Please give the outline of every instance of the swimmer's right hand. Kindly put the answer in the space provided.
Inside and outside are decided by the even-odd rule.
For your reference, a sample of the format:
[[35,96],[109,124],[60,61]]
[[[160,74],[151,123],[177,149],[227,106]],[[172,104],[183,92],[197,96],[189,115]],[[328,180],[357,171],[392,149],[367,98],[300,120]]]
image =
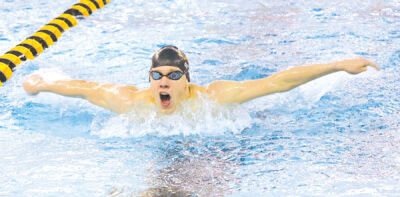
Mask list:
[[31,76],[26,77],[22,85],[23,85],[23,87],[27,93],[34,95],[38,94],[42,89],[43,88],[45,83],[43,79],[40,75],[36,74],[29,75]]

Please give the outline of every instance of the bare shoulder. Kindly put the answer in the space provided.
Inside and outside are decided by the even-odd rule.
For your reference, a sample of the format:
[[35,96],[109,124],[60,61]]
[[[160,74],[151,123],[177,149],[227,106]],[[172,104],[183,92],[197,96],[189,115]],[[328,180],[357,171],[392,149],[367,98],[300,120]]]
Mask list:
[[140,90],[134,86],[130,85],[110,85],[109,87],[107,85],[103,86],[103,87],[106,92],[116,100],[118,100],[122,105],[122,103],[130,105],[134,105],[135,103],[142,102],[150,101],[151,99],[151,93],[149,89],[141,90]]
[[223,80],[219,80],[211,83],[206,86],[207,93],[212,97],[217,97],[221,95],[226,95],[227,92],[235,92],[235,94],[239,91],[243,90],[246,86],[247,83],[246,83],[242,81],[233,81]]
[[200,94],[205,93],[207,93],[207,91],[206,87],[195,84],[191,84],[189,85],[190,89],[190,96],[192,97],[196,97]]
[[120,86],[118,91],[120,96],[125,97],[131,101],[135,103],[140,102],[151,102],[155,99],[152,99],[152,95],[150,89],[139,90],[139,89],[133,86],[127,85],[123,85],[125,86]]
[[149,89],[143,90],[139,90],[136,88],[132,86],[119,86],[117,89],[115,96],[117,96],[118,97],[114,99],[110,99],[110,103],[108,108],[113,109],[115,112],[120,113],[125,113],[127,112],[133,107],[137,104],[141,103],[145,104],[146,103],[154,103],[154,98],[153,98]]
[[139,90],[135,91],[134,96],[134,101],[137,102],[143,102],[147,103],[150,102],[154,103],[155,102],[150,89],[147,89],[143,90]]
[[217,80],[219,81],[215,81],[211,83],[206,86],[207,91],[211,91],[220,89],[221,88],[225,88],[231,86],[236,86],[243,83],[243,82],[234,81],[224,80]]
[[120,85],[116,87],[118,88],[117,89],[122,92],[130,93],[134,93],[138,91],[138,88],[134,87],[136,86],[128,85]]
[[238,94],[244,89],[242,82],[223,80],[218,80],[204,86],[197,86],[195,87],[199,90],[198,92],[207,94],[210,98],[219,102],[220,103],[238,103],[237,99],[236,99]]
[[126,91],[134,92],[138,91],[138,88],[134,87],[136,86],[128,85],[123,85],[125,86],[121,86],[125,89],[126,89]]
[[[101,88],[104,92],[104,95],[114,96],[113,95],[117,96],[121,99],[126,98],[124,99],[129,99],[133,98],[138,91],[139,90],[135,87],[130,85],[120,85],[108,84],[104,84],[94,88],[93,90],[96,90],[97,88]],[[97,95],[96,91],[93,92]]]
[[210,97],[210,98],[215,100],[221,103],[242,103],[254,98],[263,94],[264,93],[260,92],[265,84],[269,84],[268,82],[269,78],[265,78],[261,79],[254,80],[238,81],[231,81],[225,80],[215,81],[211,83],[206,86],[207,93]]

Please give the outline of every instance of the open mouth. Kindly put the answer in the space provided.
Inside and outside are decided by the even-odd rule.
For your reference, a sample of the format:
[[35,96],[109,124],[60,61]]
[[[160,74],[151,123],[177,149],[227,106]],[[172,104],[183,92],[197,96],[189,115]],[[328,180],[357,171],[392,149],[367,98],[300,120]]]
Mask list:
[[160,98],[162,107],[163,106],[169,106],[171,102],[170,100],[171,98],[169,94],[165,93],[160,93]]

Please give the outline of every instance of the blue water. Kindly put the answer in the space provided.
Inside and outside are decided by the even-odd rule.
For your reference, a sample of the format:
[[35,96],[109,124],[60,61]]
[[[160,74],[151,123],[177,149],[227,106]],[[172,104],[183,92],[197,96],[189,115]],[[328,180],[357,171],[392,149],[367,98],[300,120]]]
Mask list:
[[[400,1],[390,1],[326,1],[200,1],[183,0],[167,1],[133,1],[121,0],[112,2],[64,33],[57,43],[33,60],[19,65],[13,75],[0,90],[0,196],[139,196],[152,188],[162,188],[196,196],[396,196],[400,193],[398,186],[400,180],[400,70]],[[254,100],[239,106],[212,110],[215,105],[205,101],[203,110],[195,113],[185,112],[171,118],[154,118],[142,124],[134,114],[118,115],[76,98],[67,98],[48,93],[30,96],[23,91],[21,84],[24,77],[34,72],[47,73],[106,83],[131,84],[141,88],[148,88],[148,71],[151,56],[161,45],[174,44],[186,53],[189,59],[192,82],[203,85],[219,79],[244,80],[266,77],[276,72],[293,66],[333,61],[358,56],[362,56],[376,62],[383,69],[379,72],[371,70],[355,76],[340,72],[324,77],[286,93],[272,95]],[[0,1],[0,53],[3,54],[74,4],[73,0],[48,1],[40,0],[30,2],[19,0]]]

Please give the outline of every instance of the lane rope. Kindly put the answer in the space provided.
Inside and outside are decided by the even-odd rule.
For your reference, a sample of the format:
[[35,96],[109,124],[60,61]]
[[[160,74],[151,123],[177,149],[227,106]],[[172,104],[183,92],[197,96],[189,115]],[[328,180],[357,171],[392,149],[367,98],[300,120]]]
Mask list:
[[77,19],[81,19],[82,16],[87,17],[91,15],[95,11],[102,8],[111,1],[109,0],[82,0],[75,4],[67,10],[62,14],[58,16],[45,25],[36,32],[10,50],[0,57],[0,87],[11,77],[13,73],[15,68],[20,64],[28,59],[32,60],[33,59],[56,42],[66,30],[77,25],[78,24]]

